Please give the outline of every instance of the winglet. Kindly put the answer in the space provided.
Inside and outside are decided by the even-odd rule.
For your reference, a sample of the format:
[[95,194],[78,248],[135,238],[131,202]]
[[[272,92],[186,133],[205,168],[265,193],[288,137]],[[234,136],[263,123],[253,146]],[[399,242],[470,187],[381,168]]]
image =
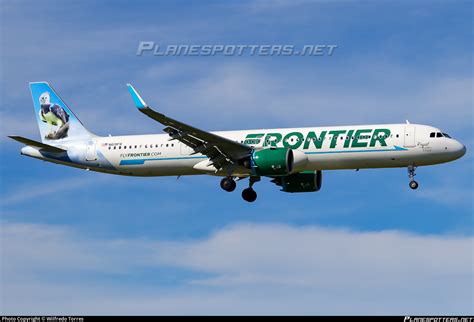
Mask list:
[[127,84],[128,89],[131,95],[135,105],[138,109],[143,109],[148,107],[148,106],[138,93],[131,84]]

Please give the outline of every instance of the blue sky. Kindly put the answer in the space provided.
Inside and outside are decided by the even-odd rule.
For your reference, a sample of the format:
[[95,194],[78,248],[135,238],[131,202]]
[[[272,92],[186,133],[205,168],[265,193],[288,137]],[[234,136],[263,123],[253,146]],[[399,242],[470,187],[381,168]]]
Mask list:
[[[1,1],[0,174],[1,192],[1,312],[7,314],[372,314],[473,314],[473,162],[472,3],[467,1],[445,2],[362,2],[282,1],[203,2],[199,1],[158,2],[18,1]],[[161,126],[137,112],[124,85],[131,81],[149,103],[164,113],[204,129],[215,130],[405,122],[422,123],[439,127],[466,145],[468,153],[457,162],[417,169],[418,191],[409,190],[406,169],[324,171],[323,188],[319,193],[285,194],[266,179],[256,185],[259,196],[255,204],[242,202],[240,192],[224,193],[214,177],[150,178],[117,177],[49,164],[18,155],[20,145],[5,138],[9,133],[40,139],[27,82],[48,80],[91,132],[101,135],[161,133]],[[165,44],[337,44],[334,56],[312,57],[171,57],[135,56],[139,40]]]

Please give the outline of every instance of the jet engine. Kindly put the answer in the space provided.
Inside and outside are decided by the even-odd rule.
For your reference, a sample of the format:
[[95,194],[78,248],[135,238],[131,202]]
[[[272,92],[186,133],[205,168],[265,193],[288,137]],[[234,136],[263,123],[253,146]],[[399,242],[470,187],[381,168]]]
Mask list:
[[282,191],[291,193],[302,192],[310,192],[319,191],[321,187],[322,183],[322,173],[319,169],[318,171],[307,171],[299,173],[296,173],[285,176],[282,176],[274,179],[271,181],[282,187]]
[[250,160],[252,173],[261,176],[286,176],[301,168],[308,162],[306,155],[304,153],[287,148],[277,147],[270,148],[254,151]]

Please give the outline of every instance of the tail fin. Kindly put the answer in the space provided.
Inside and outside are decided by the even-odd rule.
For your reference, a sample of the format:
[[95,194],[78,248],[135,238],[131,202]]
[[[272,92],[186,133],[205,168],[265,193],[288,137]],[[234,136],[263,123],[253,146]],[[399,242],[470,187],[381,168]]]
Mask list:
[[73,139],[80,138],[87,138],[95,136],[88,131],[55,91],[47,82],[31,82],[30,87],[36,115],[41,136],[42,142],[52,144],[69,138]]

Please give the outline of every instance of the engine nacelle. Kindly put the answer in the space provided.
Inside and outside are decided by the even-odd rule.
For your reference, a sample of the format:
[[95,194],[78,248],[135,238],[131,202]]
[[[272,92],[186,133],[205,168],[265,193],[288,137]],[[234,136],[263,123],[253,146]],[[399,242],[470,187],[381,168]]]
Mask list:
[[282,187],[282,191],[291,193],[302,192],[310,192],[319,191],[321,187],[322,183],[322,171],[319,170],[314,172],[313,171],[309,171],[298,173],[293,174],[279,178],[280,182],[278,182]]
[[307,155],[303,152],[295,150],[291,150],[293,151],[293,166],[292,173],[296,173],[304,170],[305,166],[307,165],[308,161]]
[[293,151],[288,148],[269,148],[261,150],[254,151],[251,157],[251,166],[252,170],[256,175],[265,176],[284,176],[288,175],[292,172],[294,163],[294,158]]

